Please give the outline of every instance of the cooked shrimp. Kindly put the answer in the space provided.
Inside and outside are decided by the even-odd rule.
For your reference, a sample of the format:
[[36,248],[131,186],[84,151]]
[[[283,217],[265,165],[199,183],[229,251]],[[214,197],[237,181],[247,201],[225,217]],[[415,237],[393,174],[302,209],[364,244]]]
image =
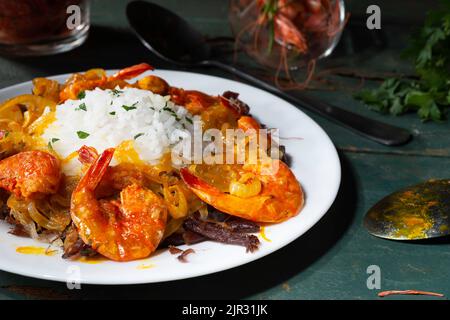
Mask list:
[[115,149],[106,149],[94,162],[80,181],[72,195],[71,206],[71,216],[83,241],[91,246],[96,251],[110,259],[117,261],[127,261],[146,257],[155,251],[163,235],[167,218],[167,209],[162,199],[153,192],[134,183],[121,190],[120,195],[120,200],[114,200],[98,199],[95,191],[105,176]]
[[184,181],[195,194],[202,200],[219,210],[238,217],[258,222],[281,222],[290,218],[298,214],[304,203],[304,196],[300,185],[291,171],[281,160],[269,160],[268,164],[263,163],[255,164],[245,164],[236,170],[240,177],[231,181],[228,193],[224,192],[193,174],[189,169],[185,168],[181,169],[181,175]]
[[193,90],[185,90],[174,87],[169,88],[169,92],[171,99],[175,104],[183,106],[191,113],[195,115],[199,115],[213,105],[217,104],[219,101],[218,97],[211,96],[199,91]]
[[152,75],[150,75],[138,80],[136,84],[138,88],[145,90],[148,90],[156,94],[162,95],[166,96],[169,92],[170,87],[168,83],[163,79],[159,77]]
[[121,86],[132,86],[123,81],[136,77],[146,71],[155,69],[147,63],[142,63],[121,70],[108,78],[104,72],[100,72],[96,69],[88,70],[84,75],[74,74],[65,85],[60,93],[60,102],[64,101],[68,99],[77,99],[79,93],[85,90],[91,90],[97,87],[114,89],[117,85]]
[[119,71],[115,74],[108,78],[108,81],[119,80],[127,80],[136,77],[146,71],[150,70],[154,70],[154,68],[148,64],[146,63],[139,63],[141,64],[134,65],[130,67],[125,68]]
[[61,178],[59,161],[51,154],[41,151],[25,151],[6,158],[0,161],[0,187],[10,192],[19,197],[28,198],[36,198],[48,194],[53,194],[57,192]]
[[239,128],[245,131],[250,130],[258,130],[260,129],[260,125],[259,124],[253,117],[249,116],[242,116],[238,119],[237,123],[238,127]]
[[[128,186],[133,184],[144,185],[146,179],[142,170],[139,170],[134,164],[128,163],[122,163],[112,167],[108,167],[106,172],[96,189],[96,196],[100,198],[110,196],[116,192],[121,190]],[[93,164],[99,155],[95,148],[86,146],[83,146],[77,151],[79,155],[78,159],[83,165],[88,167]]]

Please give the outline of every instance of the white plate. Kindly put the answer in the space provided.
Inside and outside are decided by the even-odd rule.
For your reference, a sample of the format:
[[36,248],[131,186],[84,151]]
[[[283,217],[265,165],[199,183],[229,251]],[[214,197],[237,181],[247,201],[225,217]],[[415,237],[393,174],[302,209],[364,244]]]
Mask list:
[[[279,249],[298,238],[314,225],[328,210],[336,197],[340,184],[341,172],[339,159],[335,148],[328,136],[315,122],[301,111],[287,102],[269,93],[238,82],[205,75],[183,72],[159,70],[153,73],[169,81],[170,85],[198,90],[214,95],[220,94],[227,90],[238,92],[241,99],[251,107],[251,114],[269,127],[280,129],[280,137],[301,137],[302,139],[293,139],[281,140],[292,159],[292,169],[304,189],[306,196],[305,206],[299,215],[283,223],[269,226],[264,229],[269,242],[260,237],[261,243],[260,249],[254,253],[246,253],[243,247],[216,243],[209,241],[190,246],[196,251],[188,257],[189,263],[180,263],[175,256],[163,250],[144,260],[122,263],[107,261],[96,264],[68,261],[61,258],[61,253],[54,256],[20,254],[15,251],[18,246],[47,246],[28,239],[18,237],[8,234],[9,226],[0,220],[0,269],[14,273],[32,277],[58,281],[78,281],[91,284],[130,284],[159,282],[200,276],[236,267],[263,257]],[[31,91],[31,81],[0,90],[0,101]],[[67,75],[51,77],[61,82],[66,79]]]

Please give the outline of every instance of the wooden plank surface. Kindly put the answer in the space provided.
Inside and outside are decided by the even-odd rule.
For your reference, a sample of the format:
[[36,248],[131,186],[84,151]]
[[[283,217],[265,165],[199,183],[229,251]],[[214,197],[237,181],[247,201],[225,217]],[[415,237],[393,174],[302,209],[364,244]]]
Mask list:
[[[339,150],[343,169],[343,182],[336,202],[324,218],[304,236],[270,256],[244,266],[220,273],[194,279],[158,284],[121,287],[82,286],[80,291],[70,291],[62,284],[23,277],[0,271],[0,299],[54,298],[59,299],[84,298],[203,298],[312,299],[377,299],[375,291],[367,289],[366,282],[368,276],[366,270],[369,265],[378,265],[381,269],[383,289],[417,289],[435,291],[449,294],[450,281],[447,272],[450,259],[447,240],[424,243],[408,243],[380,240],[367,234],[361,224],[365,211],[381,197],[401,187],[431,178],[447,177],[450,158],[450,147],[448,142],[449,124],[422,123],[412,115],[396,118],[373,113],[352,98],[351,91],[317,91],[311,93],[354,112],[410,129],[415,135],[414,140],[406,146],[394,148],[385,147],[366,140],[320,117],[310,114],[329,134]],[[92,14],[93,26],[90,38],[84,46],[71,52],[52,57],[15,59],[0,58],[0,88],[36,77],[82,70],[92,67],[118,68],[146,60],[160,68],[175,68],[150,55],[128,31],[124,10],[127,1],[111,0],[94,0]],[[325,64],[355,66],[375,72],[411,72],[408,64],[397,57],[407,43],[408,35],[413,27],[419,25],[424,13],[435,1],[415,2],[405,10],[411,1],[376,1],[381,7],[386,21],[382,31],[387,40],[384,48],[375,50],[369,41],[366,47],[358,49],[356,40],[372,36],[362,28],[364,11],[369,1],[347,1],[347,5],[354,15],[338,49]],[[159,0],[161,4],[183,15],[201,31],[210,36],[230,35],[227,19],[227,1],[216,0],[200,1]],[[202,69],[196,71],[233,78],[215,70]],[[352,87],[359,80],[349,78],[347,86]],[[411,299],[419,297],[400,297]]]

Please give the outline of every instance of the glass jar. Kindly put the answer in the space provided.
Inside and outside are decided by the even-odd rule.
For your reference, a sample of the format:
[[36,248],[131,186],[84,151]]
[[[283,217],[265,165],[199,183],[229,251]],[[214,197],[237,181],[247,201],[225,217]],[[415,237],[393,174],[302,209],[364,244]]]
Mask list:
[[310,61],[322,58],[330,55],[340,38],[346,19],[344,4],[343,0],[230,0],[229,19],[238,47],[262,64],[277,69],[293,70],[306,65]]
[[90,23],[90,18],[89,13],[90,5],[89,0],[0,0],[0,53],[8,55],[20,56],[39,55],[45,55],[68,51],[82,44],[87,37]]

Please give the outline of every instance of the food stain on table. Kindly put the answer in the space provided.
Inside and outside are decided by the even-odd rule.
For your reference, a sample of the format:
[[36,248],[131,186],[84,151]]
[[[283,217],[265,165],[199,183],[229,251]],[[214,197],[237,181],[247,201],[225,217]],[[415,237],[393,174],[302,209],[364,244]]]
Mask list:
[[56,250],[50,250],[49,248],[33,246],[25,246],[21,247],[17,247],[16,249],[16,252],[23,254],[34,255],[39,255],[52,256],[56,255],[58,251]]
[[286,282],[282,284],[282,288],[284,291],[289,293],[290,291],[291,293],[291,288],[289,284]]
[[396,205],[392,205],[392,209],[396,211],[396,215],[385,215],[386,220],[392,222],[396,229],[395,235],[398,237],[403,237],[407,239],[422,238],[426,238],[429,231],[433,228],[434,222],[430,212],[439,205],[434,194],[432,196],[421,187],[415,189],[406,191],[398,194],[398,201]]
[[267,237],[265,231],[265,226],[261,226],[260,233],[260,235],[265,241],[270,242],[272,241],[268,238]]
[[145,270],[150,269],[155,267],[155,265],[153,264],[141,264],[137,266],[136,269],[141,270]]

